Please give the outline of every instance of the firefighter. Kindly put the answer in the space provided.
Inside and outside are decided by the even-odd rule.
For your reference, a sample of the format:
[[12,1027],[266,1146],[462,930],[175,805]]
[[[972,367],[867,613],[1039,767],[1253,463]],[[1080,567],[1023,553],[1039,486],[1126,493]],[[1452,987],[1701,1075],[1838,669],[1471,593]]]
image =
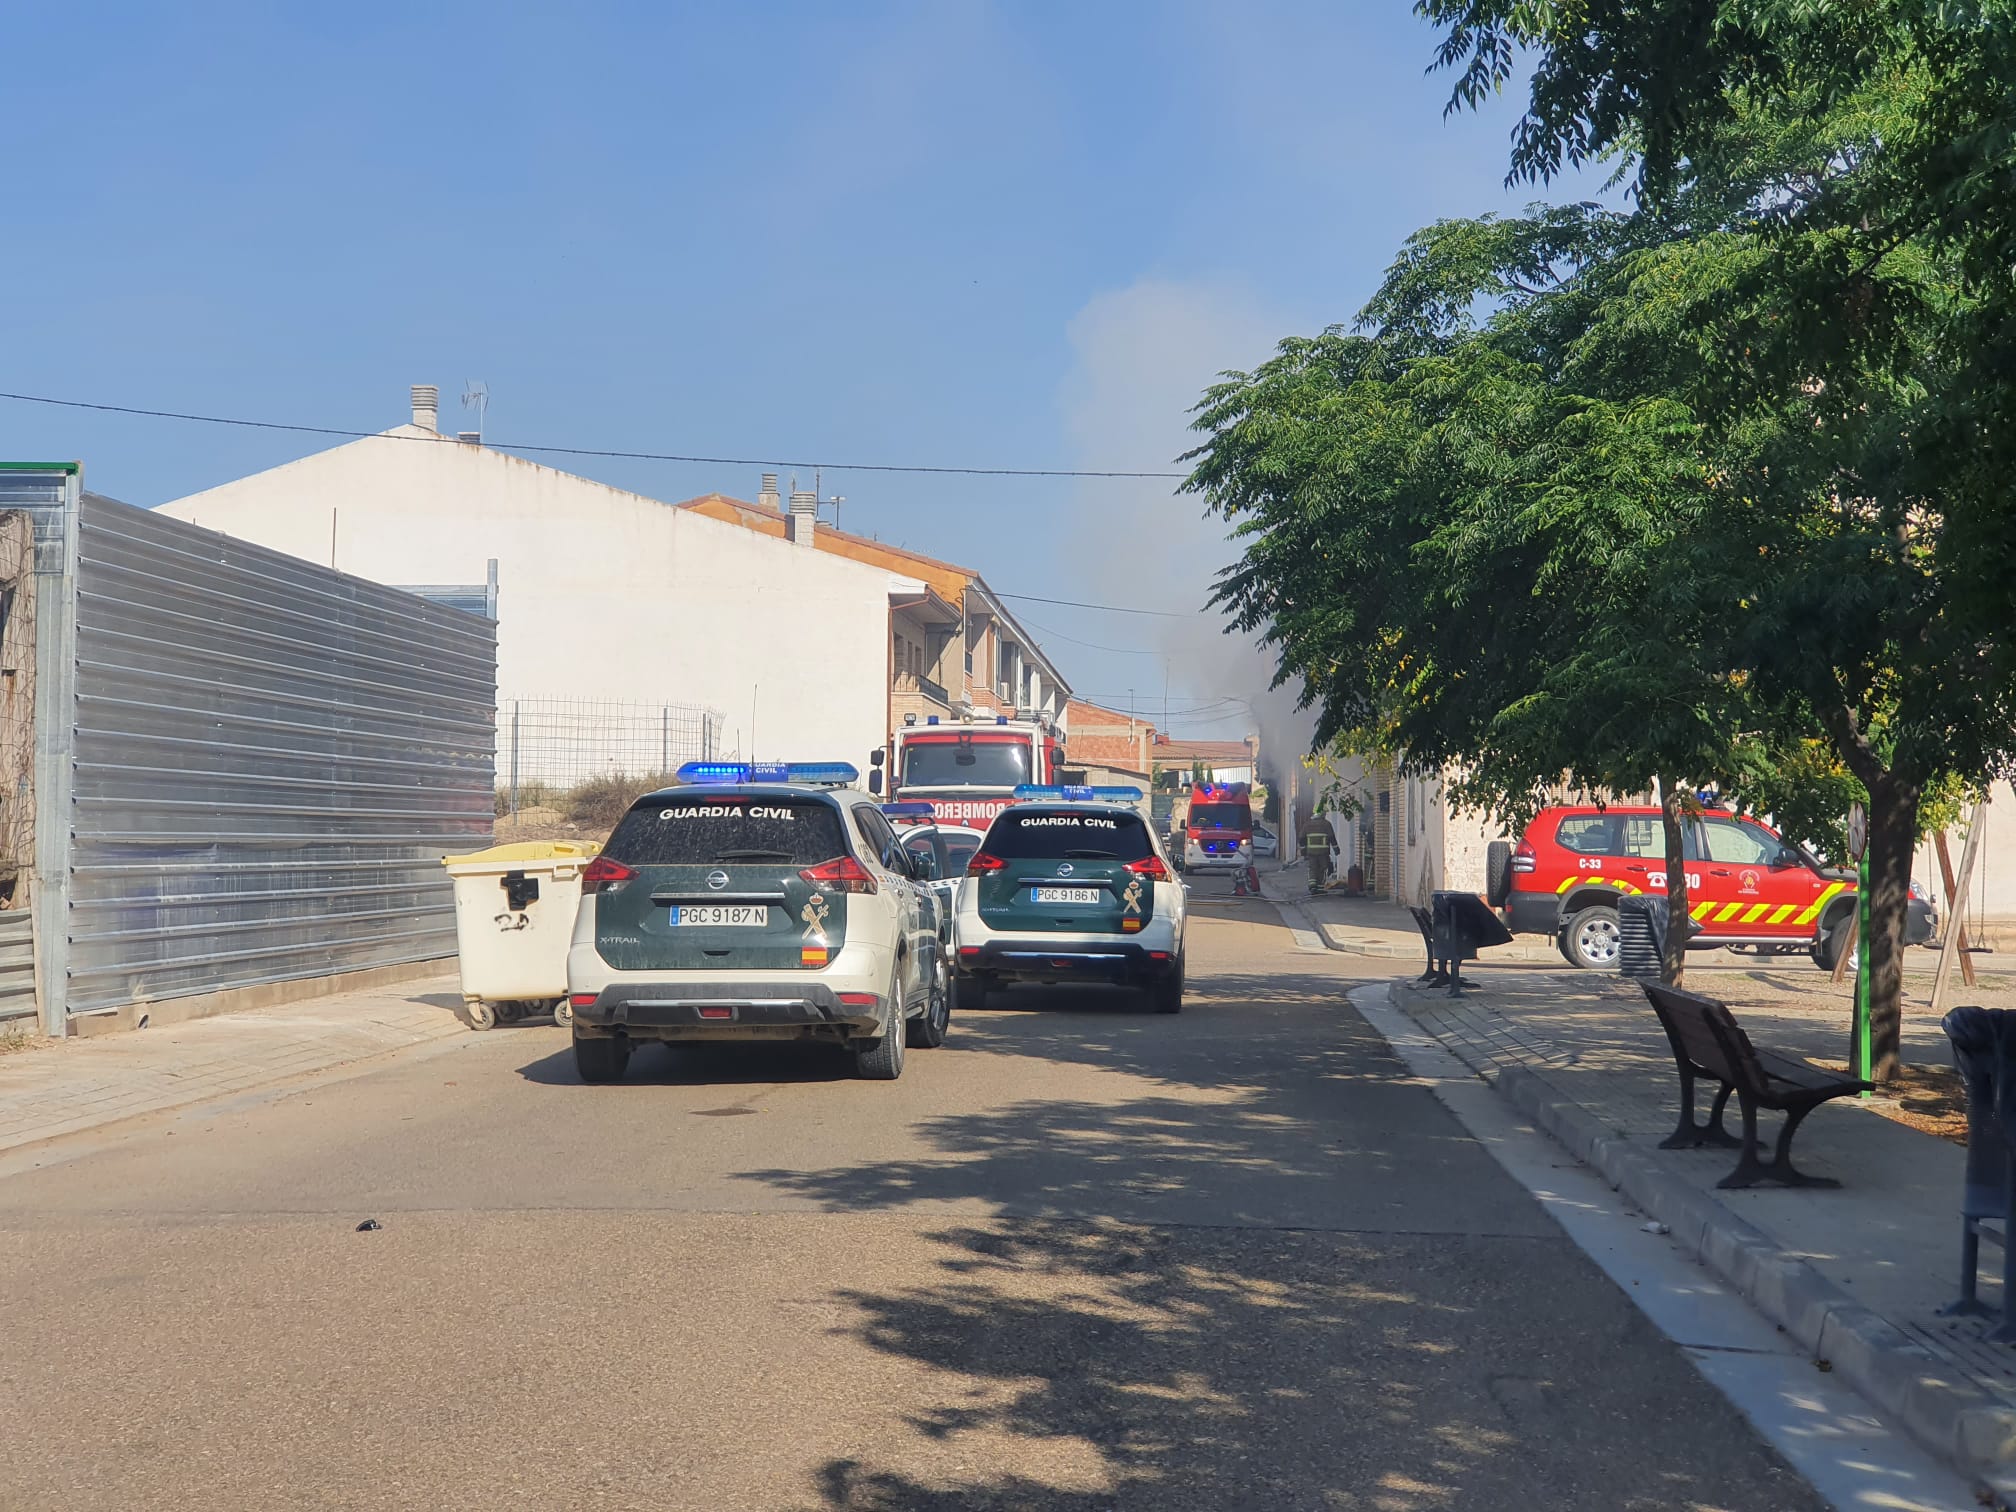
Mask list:
[[1311,893],[1322,892],[1327,885],[1333,867],[1332,862],[1337,842],[1334,828],[1324,813],[1318,812],[1303,834],[1303,849],[1307,864],[1309,889]]

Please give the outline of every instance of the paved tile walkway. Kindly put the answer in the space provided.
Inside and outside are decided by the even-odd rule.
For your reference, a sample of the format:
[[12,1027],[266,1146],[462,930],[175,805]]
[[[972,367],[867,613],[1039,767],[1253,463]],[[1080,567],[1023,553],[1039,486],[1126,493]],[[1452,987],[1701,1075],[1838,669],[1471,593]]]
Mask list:
[[[1802,1127],[1794,1153],[1803,1169],[1842,1180],[1840,1190],[1715,1190],[1735,1162],[1732,1151],[1656,1150],[1678,1119],[1677,1080],[1667,1043],[1638,986],[1618,978],[1585,973],[1479,969],[1470,996],[1452,1001],[1442,989],[1403,989],[1395,995],[1405,1011],[1489,1081],[1507,1065],[1520,1065],[1732,1211],[1993,1394],[2016,1407],[2016,1348],[1986,1343],[1987,1322],[1939,1318],[1938,1310],[1956,1296],[1963,1149],[1876,1113],[1854,1099],[1839,1099],[1817,1110]],[[1847,991],[1816,972],[1808,980],[1770,971],[1701,971],[1692,986],[1728,1002],[1756,1043],[1822,1060],[1844,1060],[1848,1033]],[[1921,1004],[1911,1006],[1904,1027],[1907,1060],[1951,1064],[1944,1035]],[[1998,975],[1960,999],[1988,1006],[2016,1006],[2016,979]],[[1984,1273],[1981,1296],[1999,1310],[1999,1286]],[[1778,1115],[1765,1114],[1766,1138],[1775,1138]],[[1983,1251],[1988,1270],[1997,1270],[1999,1257],[1990,1246]]]
[[[1381,899],[1347,897],[1339,893],[1308,894],[1305,866],[1298,858],[1284,867],[1264,866],[1261,870],[1262,892],[1269,900],[1303,918],[1330,948],[1343,952],[1419,962],[1425,960],[1425,948],[1418,926],[1406,908]],[[1550,941],[1527,936],[1488,951],[1489,960],[1558,964],[1562,958]]]
[[457,979],[448,975],[383,991],[350,993],[274,1008],[221,1015],[135,1031],[50,1043],[0,1056],[0,1151],[107,1124],[268,1085],[468,1031],[456,1013],[461,1001]]

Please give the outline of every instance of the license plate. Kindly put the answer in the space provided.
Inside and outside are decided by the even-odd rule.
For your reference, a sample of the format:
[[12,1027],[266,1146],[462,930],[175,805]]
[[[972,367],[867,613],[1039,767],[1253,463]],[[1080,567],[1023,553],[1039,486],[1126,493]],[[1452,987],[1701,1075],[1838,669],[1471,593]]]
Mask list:
[[669,922],[672,927],[706,926],[759,927],[766,923],[768,910],[766,905],[675,905],[668,908]]
[[1033,901],[1038,904],[1092,904],[1100,901],[1101,889],[1082,887],[1040,887],[1033,888]]

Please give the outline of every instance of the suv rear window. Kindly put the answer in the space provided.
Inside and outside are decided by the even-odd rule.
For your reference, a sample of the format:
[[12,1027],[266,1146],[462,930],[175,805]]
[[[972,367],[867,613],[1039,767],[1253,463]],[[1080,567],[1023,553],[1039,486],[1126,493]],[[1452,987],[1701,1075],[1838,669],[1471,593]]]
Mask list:
[[1194,828],[1229,828],[1237,830],[1251,829],[1251,805],[1224,803],[1192,804],[1185,823]]
[[1027,811],[1009,810],[994,821],[982,849],[1004,860],[1041,859],[1076,857],[1127,862],[1142,860],[1154,853],[1147,829],[1138,816],[1047,810]]
[[1560,820],[1555,839],[1562,848],[1581,854],[1603,856],[1621,854],[1616,838],[1617,819],[1610,815],[1570,815]]
[[632,866],[706,865],[737,861],[774,861],[806,865],[833,859],[847,851],[839,814],[831,804],[815,799],[746,795],[689,796],[658,797],[636,804],[617,825],[603,851],[610,858]]

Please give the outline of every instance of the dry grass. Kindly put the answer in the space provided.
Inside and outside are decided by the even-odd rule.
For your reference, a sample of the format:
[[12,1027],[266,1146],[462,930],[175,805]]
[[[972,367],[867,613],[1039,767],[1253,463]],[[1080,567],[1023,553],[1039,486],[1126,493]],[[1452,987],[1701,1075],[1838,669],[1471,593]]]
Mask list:
[[[1906,1064],[1896,1079],[1880,1088],[1867,1100],[1872,1111],[1918,1130],[1963,1146],[1967,1143],[1967,1120],[1964,1085],[1957,1070],[1950,1066]],[[1815,1063],[1845,1074],[1848,1069],[1844,1061],[1820,1061]]]
[[21,1022],[13,1022],[0,1026],[0,1057],[41,1048],[48,1042]]

